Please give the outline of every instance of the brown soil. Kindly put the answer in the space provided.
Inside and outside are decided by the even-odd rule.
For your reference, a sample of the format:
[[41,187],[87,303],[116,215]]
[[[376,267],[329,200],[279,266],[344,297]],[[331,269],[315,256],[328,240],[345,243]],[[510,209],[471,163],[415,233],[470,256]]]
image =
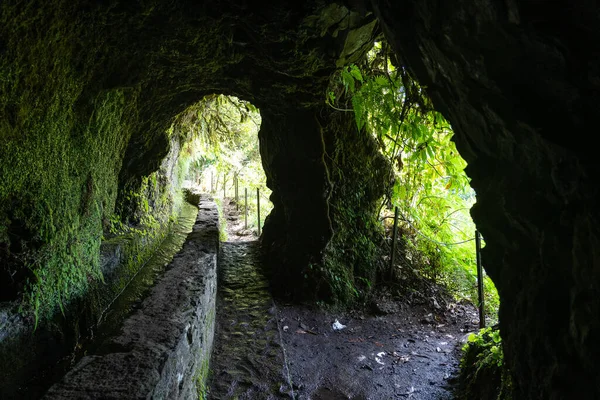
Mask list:
[[[459,361],[461,340],[467,332],[477,328],[472,322],[476,311],[470,306],[454,305],[449,309],[435,312],[427,306],[409,307],[392,300],[388,306],[397,308],[396,312],[380,315],[359,311],[353,311],[341,314],[298,305],[279,305],[279,322],[283,329],[282,342],[285,350],[296,399],[390,399],[401,398],[424,399],[451,399]],[[346,328],[336,331],[332,326],[336,319]]]

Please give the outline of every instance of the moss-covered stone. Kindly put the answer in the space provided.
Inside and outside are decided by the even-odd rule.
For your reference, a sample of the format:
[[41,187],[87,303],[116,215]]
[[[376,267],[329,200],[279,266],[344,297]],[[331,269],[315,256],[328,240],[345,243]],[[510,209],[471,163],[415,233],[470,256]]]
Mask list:
[[[273,191],[271,199],[276,206],[265,222],[265,231],[262,239],[275,283],[274,289],[278,294],[301,299],[322,300],[342,304],[347,304],[364,296],[377,278],[377,248],[380,241],[381,225],[377,220],[380,199],[391,176],[389,165],[378,152],[372,138],[364,132],[358,132],[352,115],[321,110],[316,112],[307,111],[285,119],[273,120],[268,114],[263,116],[263,129],[261,133],[261,150],[269,185]],[[305,134],[301,137],[296,134],[281,136],[276,134],[282,130],[290,133],[300,129]],[[287,230],[288,223],[296,226],[296,230]]]
[[328,174],[331,184],[331,192],[329,196],[329,216],[333,229],[333,236],[325,248],[323,267],[326,279],[323,289],[331,291],[332,297],[343,304],[357,300],[363,300],[381,276],[380,246],[383,237],[382,225],[378,219],[382,199],[393,178],[390,165],[380,153],[374,140],[369,133],[357,130],[353,115],[333,112],[324,123],[323,136],[327,144],[325,159],[328,166]]

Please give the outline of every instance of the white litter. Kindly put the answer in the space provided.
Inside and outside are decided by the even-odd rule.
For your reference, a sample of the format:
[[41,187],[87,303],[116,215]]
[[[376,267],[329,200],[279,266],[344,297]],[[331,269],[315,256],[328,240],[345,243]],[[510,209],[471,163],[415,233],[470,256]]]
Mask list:
[[332,325],[333,330],[341,330],[347,327],[346,326],[342,324],[336,319],[334,323]]

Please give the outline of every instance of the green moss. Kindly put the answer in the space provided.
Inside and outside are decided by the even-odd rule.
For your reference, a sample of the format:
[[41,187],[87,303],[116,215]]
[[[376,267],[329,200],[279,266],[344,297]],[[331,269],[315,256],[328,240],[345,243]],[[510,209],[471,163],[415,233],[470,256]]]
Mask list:
[[201,355],[201,365],[197,372],[195,382],[196,380],[197,394],[199,400],[204,400],[208,398],[209,393],[208,380],[210,373],[210,357],[212,349],[209,346],[209,335],[214,332],[215,316],[215,309],[212,307],[207,316],[205,328],[203,331],[203,338],[202,342],[205,346]]
[[[13,274],[22,280],[16,284],[23,293],[23,312],[46,318],[85,292],[91,282],[103,280],[99,268],[99,251],[102,234],[102,221],[113,213],[117,192],[117,180],[129,134],[124,118],[125,103],[133,99],[119,88],[90,97],[82,90],[90,81],[81,71],[92,65],[93,59],[78,59],[76,47],[81,33],[70,21],[67,9],[57,4],[50,13],[42,13],[35,1],[18,8],[4,2],[0,7],[0,22],[8,42],[0,58],[0,115],[6,116],[0,124],[0,211],[0,247],[8,250],[0,253],[4,275]],[[45,29],[33,29],[42,25]]]
[[[86,127],[77,124],[72,113],[59,111],[65,102],[73,101],[72,94],[59,88],[50,105],[51,116],[29,117],[24,137],[3,142],[0,148],[0,154],[3,161],[0,173],[0,213],[7,222],[9,233],[2,238],[11,248],[15,248],[15,240],[21,243],[17,261],[11,262],[9,268],[25,268],[31,271],[25,298],[26,309],[33,309],[36,315],[47,316],[68,303],[70,299],[84,293],[90,281],[101,280],[99,269],[99,248],[102,235],[102,220],[113,212],[117,191],[117,178],[127,138],[122,132],[121,119],[125,95],[119,91],[108,92],[94,100],[97,111]],[[11,232],[11,226],[25,227],[19,232]],[[74,138],[72,132],[79,132]]]
[[217,206],[217,208],[219,216],[219,238],[221,242],[225,242],[228,240],[227,227],[227,221],[224,215],[223,206],[223,201],[221,198],[215,197],[214,200]]
[[352,119],[342,115],[334,115],[324,133],[325,141],[329,140],[327,148],[333,149],[326,157],[332,189],[329,198],[329,213],[334,233],[324,252],[323,264],[311,265],[308,270],[308,276],[312,275],[318,282],[320,298],[344,304],[365,299],[377,279],[379,252],[378,245],[381,241],[382,227],[378,220],[379,203],[384,191],[384,183],[389,172],[389,167],[383,158],[377,154],[375,145],[368,135],[357,132]]
[[[123,231],[123,226],[115,226],[116,205],[123,159],[131,134],[131,105],[136,103],[137,91],[130,89],[105,90],[91,96],[82,89],[94,84],[85,71],[94,71],[95,57],[78,58],[76,45],[83,34],[71,25],[67,7],[56,7],[52,13],[42,14],[35,5],[11,8],[4,2],[1,6],[0,23],[7,32],[10,28],[8,50],[0,55],[0,114],[8,116],[0,124],[0,231],[0,258],[3,276],[17,276],[20,280],[12,286],[22,294],[22,312],[46,319],[86,292],[93,282],[103,282],[99,264],[100,246],[104,233]],[[142,185],[131,196],[136,196],[139,230],[142,235],[156,235],[162,223],[177,212],[180,201],[172,189],[166,190],[167,181],[158,182],[158,173],[142,179]],[[49,28],[42,30],[28,28],[38,25]],[[100,47],[89,52],[102,53]]]
[[196,380],[197,390],[197,395],[199,400],[203,400],[207,399],[208,393],[207,379],[209,374],[209,358],[205,357],[202,361]]

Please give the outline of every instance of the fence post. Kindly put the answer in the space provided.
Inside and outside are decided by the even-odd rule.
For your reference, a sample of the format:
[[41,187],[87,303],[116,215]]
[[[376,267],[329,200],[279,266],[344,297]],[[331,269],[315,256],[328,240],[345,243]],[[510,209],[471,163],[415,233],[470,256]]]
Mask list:
[[235,194],[236,210],[239,211],[239,205],[238,188],[238,177],[236,173],[235,178],[234,184],[235,190]]
[[259,188],[257,188],[257,213],[258,231],[258,235],[260,238],[261,233],[260,216],[260,195]]
[[245,205],[244,209],[245,217],[245,229],[248,229],[247,218],[248,220],[248,195],[247,188],[245,188]]
[[397,205],[395,208],[394,215],[394,219],[392,237],[392,242],[390,258],[389,271],[389,279],[391,280],[393,277],[393,270],[395,262],[396,247],[397,239],[397,228],[399,211]]
[[476,229],[475,233],[476,245],[477,273],[478,279],[479,316],[480,323],[479,324],[480,328],[485,328],[484,298],[483,283],[483,270],[481,260],[481,241],[479,232]]
[[211,193],[214,193],[214,174],[212,170],[211,169],[210,185],[210,189]]
[[227,176],[224,172],[223,183],[223,199],[225,199],[226,195],[226,183],[227,179],[226,178]]

